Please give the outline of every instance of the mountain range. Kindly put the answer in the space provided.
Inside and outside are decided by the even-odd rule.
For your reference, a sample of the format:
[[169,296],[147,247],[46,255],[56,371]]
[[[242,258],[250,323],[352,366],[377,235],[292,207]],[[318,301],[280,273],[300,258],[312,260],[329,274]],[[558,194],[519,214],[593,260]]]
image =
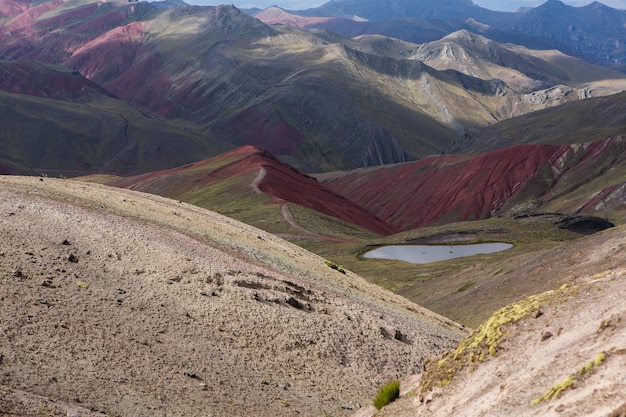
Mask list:
[[[109,162],[115,151],[104,152],[99,161],[74,163],[64,175],[79,171],[133,173],[168,168],[213,156],[229,147],[251,144],[268,150],[299,168],[309,172],[339,170],[415,160],[429,155],[462,150],[460,145],[480,135],[481,130],[507,119],[575,100],[621,92],[626,78],[623,73],[554,51],[536,50],[495,41],[467,29],[456,30],[451,16],[441,39],[419,45],[393,39],[372,37],[346,38],[326,31],[308,30],[282,25],[267,25],[230,6],[158,8],[149,3],[73,3],[45,2],[35,5],[4,0],[6,10],[1,32],[0,56],[9,66],[20,60],[41,62],[36,82],[32,72],[12,70],[2,88],[11,95],[4,100],[22,100],[31,95],[26,106],[47,106],[73,108],[72,113],[91,113],[95,107],[70,93],[56,93],[58,101],[42,94],[52,88],[69,89],[68,85],[51,80],[64,72],[97,84],[108,98],[106,110],[117,118],[129,112],[129,104],[154,123],[167,125],[161,130],[185,131],[189,141],[175,145],[180,155],[169,162],[158,158],[164,142],[150,140],[155,130],[132,129],[138,141],[119,152],[131,152],[126,162]],[[16,148],[2,150],[4,165],[19,173],[60,169],[61,164],[43,164]],[[69,123],[52,129],[75,132],[72,136],[90,136],[89,142],[101,141],[89,128]],[[2,128],[3,144],[21,141],[20,131]],[[47,129],[28,117],[34,110],[12,115],[13,121],[25,116],[29,129]],[[64,156],[65,160],[89,160],[84,154]],[[70,115],[55,119],[54,124],[79,118]],[[145,160],[133,156],[133,150],[142,148]],[[43,158],[60,158],[58,152]],[[424,27],[418,19],[413,27]]]
[[[597,3],[575,9],[555,0],[511,13],[489,11],[468,1],[334,0],[312,10],[240,10],[233,6],[199,7],[178,1],[0,0],[0,307],[0,414],[68,416],[185,415],[304,415],[308,416],[509,415],[623,416],[624,412],[624,302],[626,198],[626,75],[624,71],[625,13]],[[425,264],[363,257],[367,251],[386,245],[455,245],[507,241],[510,250]],[[378,412],[370,404],[378,388],[391,380],[401,380],[401,399]]]

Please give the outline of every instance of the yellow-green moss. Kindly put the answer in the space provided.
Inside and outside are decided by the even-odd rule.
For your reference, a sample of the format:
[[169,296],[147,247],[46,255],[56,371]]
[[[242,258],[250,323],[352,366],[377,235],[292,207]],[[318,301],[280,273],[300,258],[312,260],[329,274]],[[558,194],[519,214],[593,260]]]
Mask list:
[[601,365],[606,360],[606,355],[604,352],[600,352],[595,356],[594,360],[587,363],[580,368],[578,370],[575,374],[569,375],[566,379],[552,387],[543,395],[532,401],[533,406],[545,401],[552,401],[558,398],[561,393],[574,385],[576,381],[592,373],[594,368]]
[[566,379],[555,385],[546,392],[543,396],[539,397],[532,401],[532,405],[537,405],[542,402],[550,400],[551,401],[555,400],[563,391],[573,386],[574,382],[574,377],[571,375],[566,378]]
[[594,366],[599,366],[604,362],[606,358],[606,354],[603,352],[599,352],[594,359]]
[[553,300],[561,298],[566,292],[570,291],[568,285],[563,285],[559,290],[547,292],[532,296],[498,310],[473,333],[461,341],[455,350],[445,353],[442,360],[427,362],[420,388],[421,393],[427,392],[435,386],[441,387],[447,385],[460,370],[468,367],[474,370],[476,365],[485,361],[488,355],[496,356],[500,345],[506,336],[505,326],[510,323],[514,323],[536,311],[543,305]]

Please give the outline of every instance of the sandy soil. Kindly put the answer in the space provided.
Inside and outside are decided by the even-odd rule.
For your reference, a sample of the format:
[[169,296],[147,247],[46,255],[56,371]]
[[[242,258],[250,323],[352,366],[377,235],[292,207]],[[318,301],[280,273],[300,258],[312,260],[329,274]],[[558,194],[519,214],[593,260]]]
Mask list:
[[[622,226],[580,240],[559,248],[559,252],[565,256],[579,253],[579,270],[571,271],[570,266],[553,263],[553,274],[567,273],[570,278],[568,289],[556,293],[551,301],[540,308],[543,314],[536,318],[528,316],[514,324],[506,326],[505,340],[495,358],[491,356],[471,373],[464,371],[458,374],[448,386],[425,395],[422,399],[413,393],[419,391],[420,375],[404,381],[403,385],[406,395],[376,415],[394,417],[423,416],[435,417],[457,415],[467,417],[491,416],[548,416],[613,417],[622,416],[626,402],[626,229]],[[531,403],[571,375],[575,376],[574,385],[553,400],[535,405]],[[590,372],[579,375],[578,371],[596,358],[602,352],[606,359]],[[375,415],[375,410],[363,408],[356,415],[362,417]]]
[[344,275],[325,266],[321,258],[267,233],[197,207],[151,195],[65,180],[12,177],[0,178],[0,415],[225,416],[299,416],[343,415],[369,402],[382,382],[420,371],[424,359],[454,345],[463,333],[459,325],[376,286],[349,272]]

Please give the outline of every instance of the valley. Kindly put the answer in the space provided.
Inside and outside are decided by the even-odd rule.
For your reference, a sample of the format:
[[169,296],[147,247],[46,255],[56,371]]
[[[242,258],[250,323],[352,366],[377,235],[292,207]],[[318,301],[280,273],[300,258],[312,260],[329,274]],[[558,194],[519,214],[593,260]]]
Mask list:
[[[1,416],[173,416],[210,415],[402,417],[411,415],[624,416],[625,315],[626,227],[625,13],[597,2],[576,8],[555,0],[513,13],[488,11],[468,1],[337,0],[309,10],[241,10],[233,6],[191,6],[179,1],[0,0],[0,395]],[[400,245],[442,245],[453,253],[463,245],[504,242],[508,250],[418,264],[362,256],[375,248]],[[400,399],[378,411],[371,403],[378,389],[391,380],[401,381]]]

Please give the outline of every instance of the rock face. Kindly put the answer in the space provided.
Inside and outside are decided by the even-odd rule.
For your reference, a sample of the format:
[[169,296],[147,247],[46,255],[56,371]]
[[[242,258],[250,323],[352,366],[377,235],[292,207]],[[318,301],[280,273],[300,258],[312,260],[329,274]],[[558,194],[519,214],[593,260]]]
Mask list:
[[[325,185],[399,228],[407,230],[422,226],[465,220],[483,219],[501,213],[515,214],[538,210],[550,202],[595,179],[612,166],[623,168],[624,137],[618,137],[584,145],[541,145],[515,146],[475,156],[445,156],[425,158],[417,162],[386,167],[358,170],[346,173],[321,175],[320,179]],[[584,211],[588,201],[593,200],[598,196],[590,192],[584,197],[579,197],[577,207],[567,207],[569,212]],[[620,183],[618,178],[615,187],[620,188]],[[608,197],[611,193],[607,191],[603,195]]]
[[[83,415],[129,415],[178,416],[201,415],[210,410],[213,415],[316,415],[365,403],[386,380],[420,370],[425,358],[454,344],[463,332],[454,323],[367,282],[347,270],[345,275],[326,266],[323,259],[265,232],[193,206],[145,194],[67,180],[2,177],[0,191],[0,304],[3,314],[0,336],[0,385],[9,395],[0,395],[0,411],[11,413],[19,409],[25,415],[39,414],[43,403],[51,407],[45,412],[55,416],[91,410]],[[391,334],[400,331],[401,339],[382,337],[381,327]]]

